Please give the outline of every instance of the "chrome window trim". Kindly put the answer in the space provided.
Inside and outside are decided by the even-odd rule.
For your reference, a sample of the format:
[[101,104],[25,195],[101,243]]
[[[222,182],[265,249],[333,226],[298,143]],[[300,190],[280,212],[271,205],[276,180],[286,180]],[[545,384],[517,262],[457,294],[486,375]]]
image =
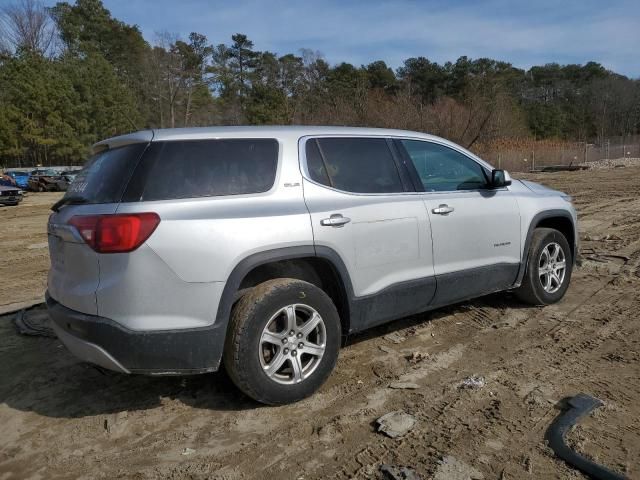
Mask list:
[[[313,134],[300,137],[298,141],[298,155],[300,171],[304,180],[323,188],[347,195],[360,196],[373,196],[378,197],[383,196],[414,195],[430,195],[458,193],[485,192],[490,189],[447,190],[449,191],[425,192],[409,191],[401,192],[379,193],[369,193],[351,192],[342,190],[322,184],[312,179],[308,171],[306,155],[306,141],[319,138],[375,138],[397,140],[412,140],[437,144],[453,150],[469,159],[479,165],[487,174],[490,178],[493,167],[483,160],[478,157],[474,158],[460,148],[456,148],[445,141],[432,140],[419,137],[405,136],[379,135],[353,134]],[[493,191],[499,191],[508,190],[508,186],[490,190]]]

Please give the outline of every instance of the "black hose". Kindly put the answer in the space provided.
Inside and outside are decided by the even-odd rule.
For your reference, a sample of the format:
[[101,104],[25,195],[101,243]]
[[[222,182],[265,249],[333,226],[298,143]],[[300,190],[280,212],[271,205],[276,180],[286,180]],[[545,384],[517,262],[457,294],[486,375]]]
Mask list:
[[567,400],[570,408],[557,417],[548,429],[546,433],[546,438],[550,447],[558,457],[587,475],[591,478],[598,480],[628,480],[624,476],[592,461],[578,454],[569,447],[565,442],[565,435],[581,418],[587,415],[594,409],[603,405],[601,401],[586,394],[579,394]]

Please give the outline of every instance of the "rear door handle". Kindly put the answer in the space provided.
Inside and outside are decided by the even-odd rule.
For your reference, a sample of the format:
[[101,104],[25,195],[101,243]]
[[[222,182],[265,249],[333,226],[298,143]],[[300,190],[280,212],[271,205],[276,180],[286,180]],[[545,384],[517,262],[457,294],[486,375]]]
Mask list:
[[320,223],[324,226],[342,227],[351,221],[351,218],[345,217],[340,214],[333,214],[328,218],[322,219]]
[[436,208],[432,208],[432,213],[440,215],[447,215],[455,210],[453,209],[455,208],[449,206],[445,204],[441,204]]

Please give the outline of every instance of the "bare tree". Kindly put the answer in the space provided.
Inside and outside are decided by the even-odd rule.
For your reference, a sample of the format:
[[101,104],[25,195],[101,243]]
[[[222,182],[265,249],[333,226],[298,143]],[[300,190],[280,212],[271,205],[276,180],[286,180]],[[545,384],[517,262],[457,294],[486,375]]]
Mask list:
[[179,40],[177,35],[166,32],[157,33],[157,46],[153,51],[154,59],[152,60],[156,67],[156,70],[160,76],[159,89],[158,95],[167,105],[169,112],[169,127],[173,129],[176,125],[176,111],[179,101],[179,96],[182,92],[184,88],[184,76],[182,73],[184,69],[183,60],[177,51],[176,44]]
[[57,33],[55,25],[47,9],[40,0],[20,0],[0,8],[0,51],[13,52],[20,50],[24,50],[46,55],[55,53]]

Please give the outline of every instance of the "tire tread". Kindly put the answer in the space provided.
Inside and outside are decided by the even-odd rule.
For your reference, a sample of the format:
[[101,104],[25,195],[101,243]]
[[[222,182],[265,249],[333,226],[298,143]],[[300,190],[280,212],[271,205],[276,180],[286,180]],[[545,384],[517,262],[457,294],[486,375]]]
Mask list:
[[[227,332],[223,357],[225,368],[234,384],[247,395],[259,402],[272,405],[288,403],[299,400],[307,395],[280,400],[264,394],[260,390],[256,389],[251,377],[251,373],[242,367],[243,346],[243,339],[247,338],[249,331],[254,325],[254,313],[257,307],[268,298],[277,294],[279,290],[295,288],[296,284],[308,289],[316,290],[326,297],[336,319],[339,319],[337,311],[330,299],[323,291],[310,283],[295,279],[285,278],[278,278],[261,283],[242,296],[233,309]],[[327,372],[321,380],[324,381],[335,365],[337,359],[334,358]],[[331,326],[326,325],[327,319],[325,319],[325,329]]]
[[[520,287],[515,290],[515,294],[518,299],[523,302],[532,305],[540,306],[545,305],[559,301],[564,295],[570,281],[572,270],[572,260],[571,251],[567,241],[563,234],[559,231],[551,228],[536,228],[533,232],[527,256],[524,278]],[[567,264],[566,268],[565,279],[566,284],[561,289],[561,295],[549,294],[554,296],[545,298],[545,294],[534,282],[538,281],[531,273],[533,268],[537,268],[536,260],[543,243],[549,240],[549,236],[560,236],[556,239],[560,243],[564,243],[563,247]]]

